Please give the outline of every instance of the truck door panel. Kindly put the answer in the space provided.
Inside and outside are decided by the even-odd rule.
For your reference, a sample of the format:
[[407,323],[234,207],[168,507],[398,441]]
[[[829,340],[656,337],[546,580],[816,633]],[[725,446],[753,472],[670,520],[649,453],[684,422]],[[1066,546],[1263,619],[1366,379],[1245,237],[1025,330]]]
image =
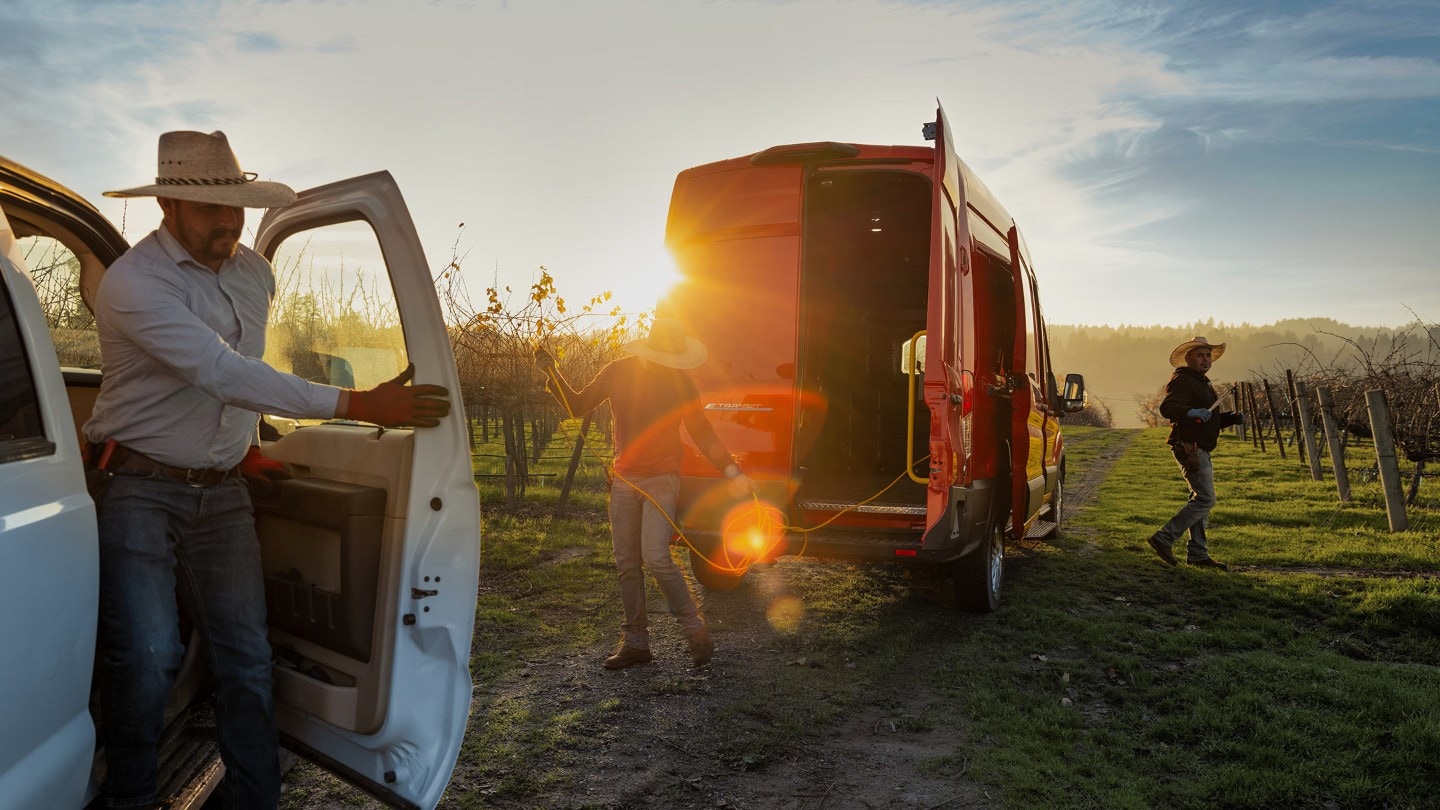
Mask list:
[[[457,757],[472,695],[468,669],[478,580],[479,510],[462,410],[457,404],[437,428],[388,430],[352,422],[269,420],[284,425],[263,445],[265,454],[286,464],[293,477],[256,497],[276,668],[276,718],[287,745],[399,807],[432,807],[439,801]],[[265,361],[282,370],[340,387],[366,390],[414,365],[416,382],[443,385],[455,400],[461,387],[429,271],[403,200],[388,173],[379,173],[303,192],[295,205],[268,212],[257,233],[256,249],[273,261],[278,280]]]

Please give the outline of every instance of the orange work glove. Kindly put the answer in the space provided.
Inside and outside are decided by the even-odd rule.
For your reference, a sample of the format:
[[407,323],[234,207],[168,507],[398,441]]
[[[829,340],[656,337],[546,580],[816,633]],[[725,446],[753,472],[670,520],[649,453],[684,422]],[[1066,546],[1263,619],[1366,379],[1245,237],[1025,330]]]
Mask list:
[[386,427],[410,426],[433,427],[439,425],[439,420],[450,412],[447,388],[435,385],[406,385],[414,376],[413,362],[397,377],[366,391],[349,391],[347,408],[343,418],[373,423]]
[[242,476],[259,481],[271,481],[287,479],[291,477],[282,463],[264,455],[260,447],[250,446],[239,465]]

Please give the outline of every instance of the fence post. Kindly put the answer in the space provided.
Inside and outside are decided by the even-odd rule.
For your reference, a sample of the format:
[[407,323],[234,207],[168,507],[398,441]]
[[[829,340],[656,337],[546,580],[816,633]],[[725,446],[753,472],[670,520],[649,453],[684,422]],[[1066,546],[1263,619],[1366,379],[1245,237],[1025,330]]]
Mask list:
[[[1236,412],[1243,413],[1245,409],[1242,404],[1241,391],[1241,382],[1234,382],[1226,396],[1230,404],[1230,409]],[[1242,441],[1247,438],[1247,424],[1244,422],[1239,422],[1233,426],[1233,432]]]
[[1275,399],[1268,379],[1264,379],[1263,382],[1267,402],[1275,432],[1276,442],[1280,457],[1282,460],[1286,458],[1283,436],[1275,403]]
[[1294,442],[1299,460],[1304,464],[1307,460],[1306,452],[1307,448],[1301,437],[1302,428],[1299,417],[1299,403],[1300,397],[1292,371],[1287,368],[1286,373],[1286,381],[1288,394],[1291,404],[1292,426],[1294,430]]
[[557,509],[564,509],[568,501],[568,497],[577,471],[586,437],[591,424],[592,413],[587,413],[583,418],[575,446],[573,450],[568,469],[558,498]]
[[1408,529],[1408,521],[1402,497],[1400,475],[1395,451],[1393,430],[1387,398],[1383,390],[1375,389],[1366,392],[1366,401],[1377,457],[1377,464],[1385,498],[1390,532],[1404,531]]
[[1265,433],[1260,423],[1260,413],[1256,388],[1253,383],[1247,383],[1250,408],[1250,412],[1255,423],[1252,433],[1258,443],[1258,447],[1262,453],[1267,452]]
[[1418,498],[1418,490],[1424,474],[1423,472],[1426,461],[1423,457],[1416,462],[1414,474],[1412,478],[1411,483],[1405,502],[1409,506],[1416,506]]
[[1344,447],[1340,439],[1337,423],[1333,414],[1333,399],[1328,388],[1321,386],[1315,389],[1336,480],[1338,495],[1341,502],[1348,502],[1350,498],[1350,487],[1344,457]]
[[1308,463],[1312,479],[1318,481],[1323,480],[1321,468],[1312,425],[1308,396],[1303,382],[1295,382],[1296,396],[1296,410],[1301,433],[1301,441],[1296,443],[1298,447],[1303,444],[1304,450],[1302,456]]

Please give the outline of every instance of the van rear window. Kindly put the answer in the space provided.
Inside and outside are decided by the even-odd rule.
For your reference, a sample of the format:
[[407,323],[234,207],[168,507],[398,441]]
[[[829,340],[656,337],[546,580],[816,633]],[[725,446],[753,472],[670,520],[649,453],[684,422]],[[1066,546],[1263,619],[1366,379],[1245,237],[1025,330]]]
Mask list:
[[677,244],[717,231],[789,224],[799,225],[801,214],[801,167],[782,166],[763,169],[750,168],[688,177],[678,183],[671,209],[668,238]]

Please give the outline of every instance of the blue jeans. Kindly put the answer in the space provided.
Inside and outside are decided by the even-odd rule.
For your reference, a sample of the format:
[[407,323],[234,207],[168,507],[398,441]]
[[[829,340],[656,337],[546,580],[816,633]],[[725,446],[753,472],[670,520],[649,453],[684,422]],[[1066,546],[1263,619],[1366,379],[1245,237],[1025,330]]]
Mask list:
[[274,719],[273,686],[260,553],[248,488],[233,478],[209,488],[195,488],[157,474],[118,470],[97,508],[101,556],[102,736],[107,762],[107,779],[101,790],[111,807],[142,807],[157,799],[157,753],[165,706],[183,655],[177,604],[177,585],[202,636],[215,690],[218,741],[226,772],[220,791],[225,808],[275,808],[279,799],[278,738]]
[[706,627],[685,576],[672,558],[670,540],[674,531],[668,518],[673,519],[679,492],[679,475],[671,474],[647,477],[631,477],[628,484],[616,476],[610,491],[609,515],[624,618],[622,630],[626,646],[649,649],[644,572],[648,569],[665,598],[670,611],[678,620],[683,633],[688,637]]
[[1210,453],[1197,447],[1194,457],[1189,457],[1179,445],[1173,445],[1172,450],[1180,467],[1181,473],[1190,490],[1189,499],[1168,523],[1156,533],[1156,537],[1167,547],[1173,546],[1182,534],[1188,531],[1187,562],[1193,563],[1209,559],[1207,532],[1208,516],[1216,502],[1212,465]]

